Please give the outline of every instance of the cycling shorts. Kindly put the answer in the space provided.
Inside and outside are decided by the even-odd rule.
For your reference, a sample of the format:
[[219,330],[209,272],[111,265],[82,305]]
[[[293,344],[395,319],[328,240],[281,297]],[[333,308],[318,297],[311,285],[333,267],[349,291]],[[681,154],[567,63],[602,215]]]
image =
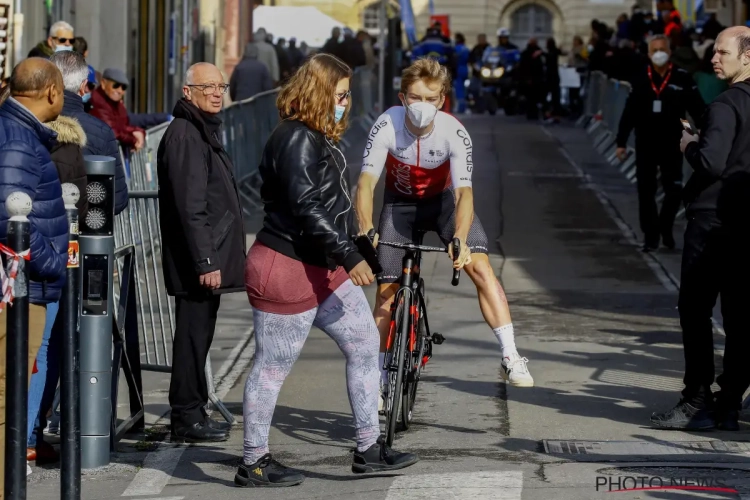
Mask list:
[[[417,200],[402,198],[386,191],[378,228],[379,240],[383,242],[420,244],[423,234],[431,231],[436,232],[443,244],[447,246],[451,243],[455,233],[455,199],[452,190],[447,190],[436,196]],[[376,276],[379,285],[399,282],[402,271],[402,263],[406,250],[391,247],[378,244],[379,261],[384,271]],[[488,238],[476,214],[469,231],[466,243],[473,253],[488,253]],[[447,257],[445,265],[449,265]]]

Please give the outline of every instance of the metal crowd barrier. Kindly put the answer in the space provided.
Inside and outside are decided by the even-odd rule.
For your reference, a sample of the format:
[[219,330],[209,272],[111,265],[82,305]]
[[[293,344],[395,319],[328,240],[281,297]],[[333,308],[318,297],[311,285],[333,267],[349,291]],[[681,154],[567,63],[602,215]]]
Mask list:
[[[632,183],[636,184],[636,155],[634,137],[632,133],[628,140],[625,160],[621,161],[616,157],[616,137],[619,124],[631,88],[630,83],[607,78],[605,74],[599,71],[592,71],[589,76],[584,95],[584,113],[577,123],[584,126],[591,137],[596,150],[605,157],[608,162],[619,169],[628,179]],[[692,171],[685,160],[683,166],[683,184],[687,180]],[[663,190],[660,185],[657,192],[657,200],[661,201],[664,196]],[[684,208],[681,208],[677,216],[684,217]]]

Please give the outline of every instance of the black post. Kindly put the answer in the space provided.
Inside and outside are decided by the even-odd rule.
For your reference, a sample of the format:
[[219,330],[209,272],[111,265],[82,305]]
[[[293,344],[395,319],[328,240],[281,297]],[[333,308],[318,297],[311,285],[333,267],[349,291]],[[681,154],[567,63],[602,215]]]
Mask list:
[[[29,330],[28,268],[24,259],[20,257],[15,281],[13,305],[7,308],[6,353],[6,392],[5,469],[4,496],[6,500],[26,500],[26,465],[28,386],[28,343]],[[14,192],[9,195],[6,201],[7,212],[10,217],[7,233],[8,246],[17,254],[21,254],[30,248],[30,224],[27,217],[31,210],[32,203],[29,196],[21,192]],[[7,262],[12,262],[13,258],[8,258]]]
[[67,279],[62,301],[63,325],[64,330],[62,346],[61,377],[61,500],[81,500],[81,466],[80,391],[79,345],[78,324],[79,260],[78,225],[78,212],[76,205],[80,197],[79,189],[74,184],[66,183],[63,187],[63,195],[69,227],[69,240],[67,274]]

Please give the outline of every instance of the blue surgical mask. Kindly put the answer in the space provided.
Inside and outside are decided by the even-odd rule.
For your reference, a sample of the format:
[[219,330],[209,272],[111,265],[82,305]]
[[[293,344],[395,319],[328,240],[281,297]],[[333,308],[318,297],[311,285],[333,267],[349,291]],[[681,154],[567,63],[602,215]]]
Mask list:
[[335,108],[335,113],[334,118],[336,123],[337,123],[342,119],[344,114],[346,110],[346,106],[336,105]]
[[83,95],[82,98],[83,103],[88,103],[91,97],[91,93],[87,93]]
[[69,51],[73,51],[73,47],[71,46],[61,45],[57,45],[55,48],[55,52]]

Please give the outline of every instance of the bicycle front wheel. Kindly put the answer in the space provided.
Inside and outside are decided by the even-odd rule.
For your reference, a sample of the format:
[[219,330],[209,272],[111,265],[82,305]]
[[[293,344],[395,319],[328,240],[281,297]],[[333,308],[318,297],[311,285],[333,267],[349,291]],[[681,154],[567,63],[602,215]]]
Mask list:
[[402,400],[405,366],[405,353],[407,349],[408,331],[409,320],[408,315],[409,308],[405,304],[406,298],[402,296],[399,300],[395,313],[394,340],[389,351],[390,367],[396,370],[391,369],[388,376],[389,382],[386,416],[386,444],[391,447],[394,440],[400,413],[400,408]]
[[412,422],[417,390],[421,374],[422,364],[422,357],[424,356],[427,340],[426,335],[426,328],[424,320],[425,311],[423,302],[418,297],[415,297],[418,314],[417,333],[416,338],[415,351],[406,353],[409,361],[406,371],[406,378],[401,407],[402,415],[401,421],[404,430],[408,430]]

